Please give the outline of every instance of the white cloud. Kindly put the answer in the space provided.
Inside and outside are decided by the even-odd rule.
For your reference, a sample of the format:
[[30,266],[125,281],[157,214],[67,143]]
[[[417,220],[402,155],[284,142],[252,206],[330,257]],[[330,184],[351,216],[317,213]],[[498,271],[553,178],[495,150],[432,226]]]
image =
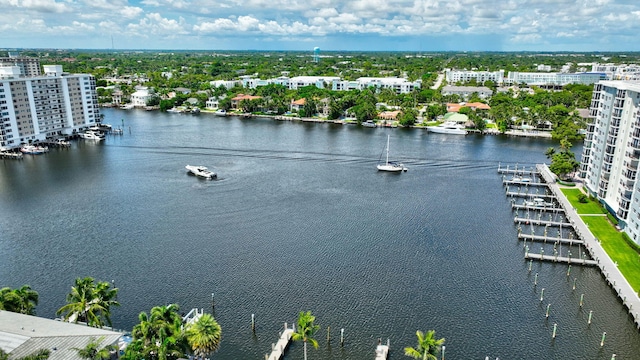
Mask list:
[[69,7],[63,3],[59,3],[54,0],[4,0],[0,1],[0,5],[4,6],[7,5],[18,8],[24,10],[30,10],[38,12],[51,13],[60,13],[69,11]]

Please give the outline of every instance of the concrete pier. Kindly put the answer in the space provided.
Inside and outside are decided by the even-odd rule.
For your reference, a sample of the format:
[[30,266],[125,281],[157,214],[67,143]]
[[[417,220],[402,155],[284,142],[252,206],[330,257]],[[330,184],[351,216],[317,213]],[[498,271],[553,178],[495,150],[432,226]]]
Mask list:
[[536,225],[543,225],[554,226],[558,227],[563,226],[568,228],[573,227],[571,223],[552,221],[544,220],[540,219],[526,218],[517,217],[517,215],[514,219],[515,224],[516,223],[521,224],[523,223],[527,225],[531,224]]
[[554,207],[548,206],[550,207],[545,207],[535,206],[523,204],[518,204],[512,203],[512,209],[519,210],[523,209],[524,210],[535,210],[539,211],[556,212],[563,212],[563,208]]
[[538,194],[526,192],[519,192],[507,191],[506,194],[507,196],[514,197],[536,198],[540,198],[552,200],[556,198],[554,195],[542,194]]
[[524,240],[528,240],[540,242],[545,242],[553,244],[554,243],[558,243],[572,245],[583,245],[586,243],[580,239],[572,239],[539,235],[526,234],[520,233],[517,238]]
[[566,216],[572,224],[578,236],[584,240],[586,248],[596,263],[606,281],[616,292],[623,305],[627,308],[634,321],[636,326],[640,331],[640,298],[618,269],[617,266],[604,250],[599,242],[590,231],[577,212],[566,198],[561,192],[555,180],[555,176],[546,165],[542,164],[536,166],[543,179],[547,182],[552,193],[557,195],[560,205],[564,208]]
[[294,328],[288,328],[286,322],[284,325],[284,330],[281,334],[276,344],[272,344],[272,350],[270,354],[267,358],[267,360],[278,360],[284,357],[285,351],[289,344],[291,340],[292,335],[295,331]]
[[525,253],[525,259],[533,259],[542,261],[557,262],[571,264],[583,265],[588,266],[596,266],[597,264],[596,260],[591,260],[574,258],[564,257],[552,255],[544,255],[533,253]]

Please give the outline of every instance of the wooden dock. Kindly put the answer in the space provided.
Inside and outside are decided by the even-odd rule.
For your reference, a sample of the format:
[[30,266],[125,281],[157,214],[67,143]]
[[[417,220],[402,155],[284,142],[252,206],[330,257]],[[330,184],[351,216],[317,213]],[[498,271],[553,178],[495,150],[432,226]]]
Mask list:
[[556,243],[566,244],[573,245],[585,245],[584,241],[580,239],[572,239],[539,235],[526,234],[520,233],[517,238],[524,240],[528,240],[541,242]]
[[520,168],[517,164],[513,167],[508,166],[504,167],[502,167],[499,163],[498,169],[498,173],[504,174],[525,175],[535,175],[539,174],[539,173],[536,167],[532,166],[528,168],[525,166],[520,166]]
[[557,198],[553,195],[543,194],[537,194],[526,192],[518,192],[508,191],[507,190],[506,195],[512,197],[517,197],[536,198],[540,198],[553,200]]
[[293,328],[288,328],[286,322],[284,325],[284,331],[281,333],[277,343],[273,344],[272,342],[272,350],[270,355],[265,355],[265,360],[279,360],[284,357],[285,352],[291,340],[292,335],[296,330]]
[[547,186],[547,184],[542,182],[534,182],[514,180],[506,180],[507,179],[503,180],[503,185],[512,185],[531,186]]
[[537,219],[523,218],[515,216],[514,221],[516,223],[521,224],[523,223],[527,225],[531,224],[535,225],[539,225],[558,226],[558,227],[563,226],[568,228],[572,226],[572,224],[571,223],[552,221]]
[[583,265],[588,266],[595,266],[598,264],[596,260],[580,259],[576,258],[564,257],[552,255],[545,255],[527,252],[525,255],[525,259],[533,259],[542,261],[557,262],[571,264]]
[[523,204],[518,204],[512,203],[512,209],[521,210],[521,209],[528,210],[535,210],[553,212],[561,212],[565,211],[562,208],[552,207],[551,206],[545,207],[536,206]]
[[390,342],[388,339],[386,345],[379,342],[376,348],[375,355],[375,360],[387,360],[390,346]]
[[17,159],[23,159],[23,154],[21,153],[15,152],[4,151],[0,152],[0,158]]

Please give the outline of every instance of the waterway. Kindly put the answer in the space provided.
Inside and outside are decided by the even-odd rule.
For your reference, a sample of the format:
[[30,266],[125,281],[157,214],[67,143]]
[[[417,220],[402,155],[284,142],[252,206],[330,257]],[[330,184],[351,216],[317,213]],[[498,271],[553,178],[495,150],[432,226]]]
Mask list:
[[[195,307],[211,311],[211,294],[215,293],[215,316],[223,328],[223,342],[214,359],[263,359],[285,322],[294,322],[299,311],[310,310],[317,317],[319,349],[310,348],[309,359],[373,359],[378,338],[391,340],[390,359],[405,359],[402,348],[416,345],[415,331],[435,329],[437,336],[446,338],[447,359],[611,359],[639,359],[640,335],[626,312],[595,268],[574,267],[568,277],[566,264],[534,263],[530,273],[497,168],[499,162],[531,165],[545,161],[544,150],[556,144],[550,140],[471,135],[461,136],[434,134],[418,129],[361,128],[356,126],[216,117],[105,109],[105,122],[126,128],[123,136],[109,136],[102,144],[78,139],[70,149],[55,149],[44,155],[0,162],[0,286],[30,285],[41,294],[37,315],[54,318],[75,278],[89,276],[105,281],[115,280],[122,306],[113,310],[114,326],[128,330],[137,323],[137,314],[159,304],[178,303],[185,312]],[[403,161],[410,171],[401,174],[381,173],[375,167],[390,133],[390,158]],[[214,182],[186,175],[186,164],[209,166],[220,175]],[[302,358],[302,344],[293,344],[285,359]],[[256,315],[256,334],[251,333],[251,313]],[[342,327],[345,335],[344,348],[338,343]],[[593,323],[587,325],[588,312],[593,310]],[[553,323],[557,324],[557,338],[552,339]],[[551,302],[550,317],[545,319],[546,306]],[[599,347],[603,332],[607,333],[604,347]],[[325,341],[329,325],[332,342]],[[584,307],[578,304],[584,293]]]

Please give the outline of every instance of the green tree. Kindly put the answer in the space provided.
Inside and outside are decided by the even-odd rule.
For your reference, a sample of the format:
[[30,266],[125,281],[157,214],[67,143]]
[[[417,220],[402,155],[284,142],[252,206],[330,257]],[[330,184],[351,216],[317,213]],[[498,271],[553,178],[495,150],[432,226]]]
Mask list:
[[566,179],[566,175],[577,170],[579,166],[579,162],[575,158],[575,154],[570,150],[572,145],[566,138],[560,141],[560,151],[551,152],[548,148],[544,155],[551,154],[551,163],[549,168],[552,172],[560,177],[560,179]]
[[412,108],[405,108],[399,116],[399,121],[400,125],[405,126],[409,126],[414,125],[417,119],[418,115],[418,111]]
[[101,360],[110,358],[110,353],[108,349],[100,345],[104,341],[104,337],[96,339],[97,338],[91,338],[87,345],[83,348],[72,348],[77,351],[80,358],[90,360]]
[[65,320],[76,323],[83,322],[89,326],[100,327],[106,324],[112,326],[110,315],[111,307],[120,305],[116,299],[118,288],[111,288],[110,282],[96,282],[90,277],[76,279],[75,284],[66,298],[67,304],[62,307],[57,311],[57,315],[62,315]]
[[12,289],[8,287],[0,289],[0,310],[4,310],[14,312],[30,315],[35,315],[35,307],[38,302],[38,293],[31,289],[30,285],[24,285],[18,289]]
[[443,343],[446,342],[444,338],[439,339],[435,339],[435,330],[430,330],[425,334],[421,331],[417,330],[416,334],[418,342],[417,346],[415,348],[409,347],[405,347],[405,355],[411,357],[415,359],[430,360],[437,360],[437,355],[439,352]]
[[307,359],[307,343],[309,342],[313,347],[317,349],[319,345],[317,341],[313,338],[314,334],[318,331],[320,327],[314,324],[315,318],[310,311],[305,312],[303,310],[299,315],[297,322],[297,327],[296,331],[292,335],[292,341],[303,341],[304,357],[305,360]]
[[186,338],[196,358],[204,359],[208,355],[218,350],[221,340],[221,327],[211,314],[203,314],[194,322],[188,325],[186,329]]
[[182,319],[179,313],[179,307],[176,303],[165,306],[157,306],[151,309],[150,314],[143,312],[139,314],[139,324],[135,325],[132,332],[133,338],[132,344],[128,346],[124,358],[129,360],[140,359],[156,359],[160,360],[173,359],[183,356],[188,345],[185,340],[182,330]]

